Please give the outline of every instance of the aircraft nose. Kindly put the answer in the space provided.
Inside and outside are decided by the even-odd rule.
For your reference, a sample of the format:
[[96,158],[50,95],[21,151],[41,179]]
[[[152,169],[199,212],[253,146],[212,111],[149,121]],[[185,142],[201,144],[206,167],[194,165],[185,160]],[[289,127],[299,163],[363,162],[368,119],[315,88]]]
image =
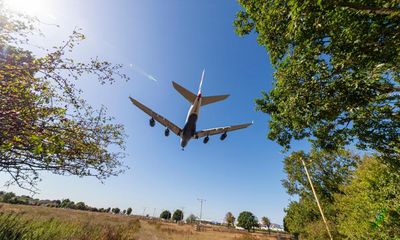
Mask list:
[[187,141],[186,141],[182,139],[181,142],[181,147],[183,148],[187,145]]

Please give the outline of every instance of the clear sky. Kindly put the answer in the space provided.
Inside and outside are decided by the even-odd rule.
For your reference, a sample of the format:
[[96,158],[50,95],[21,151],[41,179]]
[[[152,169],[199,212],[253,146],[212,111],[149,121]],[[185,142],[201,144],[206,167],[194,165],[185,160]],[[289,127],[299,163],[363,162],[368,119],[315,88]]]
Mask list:
[[[192,213],[198,216],[200,208],[197,198],[204,198],[203,215],[205,219],[221,221],[229,210],[237,217],[240,212],[246,210],[253,212],[258,217],[267,216],[275,223],[281,224],[290,197],[280,183],[284,177],[282,161],[284,155],[277,144],[266,139],[268,115],[255,111],[254,99],[261,96],[261,90],[269,90],[272,85],[272,69],[265,49],[257,45],[255,34],[241,39],[234,32],[233,24],[235,13],[241,8],[236,1],[152,0],[141,1],[123,0],[108,1],[103,0],[10,0],[19,9],[35,15],[42,21],[41,27],[46,37],[39,40],[40,45],[59,44],[77,26],[82,28],[88,38],[75,51],[74,56],[83,60],[96,56],[126,66],[125,71],[132,79],[128,82],[119,82],[113,85],[100,86],[94,79],[84,78],[78,83],[84,91],[84,97],[95,106],[104,104],[116,121],[125,125],[127,134],[127,158],[122,161],[131,168],[122,175],[108,179],[103,185],[95,179],[59,176],[42,174],[43,181],[39,184],[40,192],[36,197],[54,199],[70,198],[75,201],[84,201],[88,206],[132,208],[135,214],[159,214],[164,209],[173,210],[184,207],[185,217]],[[206,146],[201,140],[192,140],[183,152],[179,145],[179,138],[173,135],[164,138],[164,128],[159,124],[152,128],[148,126],[149,117],[130,103],[127,96],[132,96],[182,127],[190,104],[172,88],[171,81],[175,81],[196,93],[203,67],[206,71],[203,86],[203,95],[232,94],[227,100],[203,107],[198,122],[198,128],[209,128],[254,121],[254,125],[247,129],[230,133],[225,141],[221,142],[218,136],[212,137]],[[13,187],[8,189],[21,194],[28,193]],[[2,183],[7,180],[6,175],[0,175]],[[50,24],[60,24],[59,28]]]

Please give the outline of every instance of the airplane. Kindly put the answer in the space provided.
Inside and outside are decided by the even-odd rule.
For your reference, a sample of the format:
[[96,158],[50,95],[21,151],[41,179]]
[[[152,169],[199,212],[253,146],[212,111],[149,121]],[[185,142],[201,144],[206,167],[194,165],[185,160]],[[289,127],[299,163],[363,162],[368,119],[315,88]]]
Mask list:
[[129,97],[132,103],[151,117],[149,121],[151,127],[155,126],[156,121],[163,125],[165,129],[164,135],[168,137],[171,131],[181,138],[180,144],[183,151],[191,139],[198,139],[204,137],[203,142],[205,145],[209,140],[209,136],[219,134],[221,133],[220,140],[224,140],[227,136],[227,132],[233,131],[246,128],[254,123],[249,123],[231,126],[228,126],[196,131],[196,123],[199,117],[200,107],[209,104],[224,100],[230,95],[207,96],[203,97],[201,91],[205,70],[203,70],[201,77],[198,94],[196,95],[174,81],[172,83],[173,87],[191,104],[191,106],[188,112],[185,124],[182,129],[164,117],[158,114],[138,101],[131,97]]

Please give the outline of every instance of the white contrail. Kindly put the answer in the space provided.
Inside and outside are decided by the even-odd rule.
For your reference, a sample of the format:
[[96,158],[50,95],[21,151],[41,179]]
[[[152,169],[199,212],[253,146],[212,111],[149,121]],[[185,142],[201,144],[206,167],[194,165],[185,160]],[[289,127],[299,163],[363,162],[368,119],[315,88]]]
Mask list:
[[142,69],[136,65],[135,65],[131,63],[130,65],[129,63],[130,68],[131,68],[138,73],[142,75],[155,82],[159,81],[155,78],[155,77],[150,74],[146,72]]

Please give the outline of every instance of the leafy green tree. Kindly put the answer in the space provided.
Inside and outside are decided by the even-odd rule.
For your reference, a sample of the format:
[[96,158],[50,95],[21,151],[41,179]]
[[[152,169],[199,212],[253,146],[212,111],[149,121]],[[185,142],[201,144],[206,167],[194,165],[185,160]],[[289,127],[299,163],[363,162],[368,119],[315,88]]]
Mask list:
[[226,222],[228,227],[230,227],[234,226],[235,220],[236,220],[234,216],[231,212],[228,212],[225,216],[225,220]]
[[132,209],[130,206],[126,211],[127,216],[128,215],[131,215],[132,211]]
[[244,211],[240,213],[237,220],[237,226],[241,227],[249,231],[253,229],[254,227],[258,227],[259,226],[257,218],[251,212],[247,211]]
[[171,219],[171,212],[167,210],[165,210],[160,214],[160,218],[163,219],[167,220]]
[[75,204],[75,208],[79,210],[87,210],[87,207],[84,202],[78,202]]
[[8,192],[4,194],[2,198],[2,201],[6,203],[11,203],[16,196],[15,193],[11,192]]
[[[286,216],[285,214],[284,220],[285,226],[287,231],[296,236],[296,238],[305,239],[313,239],[309,237],[309,229],[316,229],[312,227],[315,223],[322,222],[320,214],[318,211],[315,201],[311,198],[306,198],[304,197],[299,199],[299,201],[294,201],[290,202],[288,206],[285,210]],[[326,232],[326,230],[323,226],[322,228],[318,228],[320,232],[319,236],[315,236],[313,237],[320,238],[330,239]],[[327,204],[324,202],[324,210],[326,211]],[[327,220],[330,220],[329,216]]]
[[242,36],[254,31],[258,34],[257,39],[258,43],[266,48],[272,64],[275,68],[273,89],[269,92],[264,92],[262,98],[257,100],[257,108],[270,115],[268,138],[275,141],[288,150],[293,140],[308,139],[316,147],[328,150],[341,148],[347,145],[357,146],[360,150],[372,149],[398,169],[400,169],[400,114],[400,47],[400,10],[398,1],[387,0],[345,1],[340,0],[326,1],[305,0],[300,2],[293,0],[238,0],[244,9],[239,11],[235,20],[236,32]]
[[191,214],[187,217],[186,222],[187,223],[192,224],[196,222],[197,221],[197,217],[193,214]]
[[27,17],[12,15],[4,6],[2,0],[0,0],[0,134],[0,170],[10,175],[10,180],[7,184],[17,184],[19,187],[35,191],[35,185],[39,179],[39,172],[48,171],[55,174],[85,176],[93,176],[101,180],[122,172],[124,168],[120,160],[124,157],[125,137],[123,126],[112,122],[112,118],[108,116],[104,107],[97,110],[90,106],[80,95],[81,90],[75,87],[76,81],[84,75],[91,75],[98,79],[101,84],[114,82],[116,78],[129,79],[120,72],[121,65],[116,65],[93,58],[87,62],[80,62],[68,57],[68,53],[86,37],[76,29],[60,46],[54,47],[42,56],[34,56],[29,50],[22,47],[29,45],[29,38],[38,34],[35,20]]
[[[61,203],[61,201],[59,200],[55,200],[53,201],[55,206],[58,208],[60,207]],[[29,196],[28,201],[31,199]]]
[[362,163],[355,173],[350,184],[344,185],[342,189],[344,193],[336,196],[337,200],[336,206],[339,211],[338,218],[338,231],[349,239],[397,239],[400,235],[400,175],[398,171],[379,162],[376,157],[364,157]]
[[87,206],[86,210],[89,211],[96,212],[100,212],[100,210],[99,209],[95,207],[91,207]]
[[349,182],[351,177],[359,162],[360,158],[348,151],[344,150],[339,150],[335,152],[319,151],[312,149],[309,154],[302,151],[297,151],[292,153],[284,159],[284,170],[286,174],[286,178],[282,182],[287,191],[291,195],[296,195],[302,197],[312,197],[311,189],[301,161],[302,158],[307,166],[310,175],[314,184],[315,189],[320,198],[325,199],[329,202],[334,202],[334,193],[342,193],[340,186]]
[[336,238],[339,234],[334,224],[339,210],[335,206],[335,196],[343,193],[341,186],[349,183],[354,172],[360,161],[358,156],[350,153],[349,151],[341,150],[335,152],[317,151],[313,149],[308,155],[302,151],[295,152],[284,158],[284,170],[287,174],[286,179],[282,181],[284,186],[290,195],[299,197],[299,201],[292,201],[285,210],[286,214],[285,219],[285,226],[289,232],[304,239],[329,239],[311,190],[301,159],[303,159],[306,164],[316,192],[322,206],[332,233]]
[[61,202],[60,207],[63,208],[68,208],[73,209],[75,208],[75,204],[74,201],[70,201],[69,199],[63,199]]
[[118,208],[112,208],[112,210],[111,211],[115,214],[119,214],[120,213],[120,209]]
[[172,217],[173,221],[178,222],[183,220],[184,216],[182,210],[178,209],[174,212]]
[[261,218],[261,221],[263,225],[267,226],[269,233],[270,231],[271,223],[269,219],[269,218],[264,216],[264,217]]

